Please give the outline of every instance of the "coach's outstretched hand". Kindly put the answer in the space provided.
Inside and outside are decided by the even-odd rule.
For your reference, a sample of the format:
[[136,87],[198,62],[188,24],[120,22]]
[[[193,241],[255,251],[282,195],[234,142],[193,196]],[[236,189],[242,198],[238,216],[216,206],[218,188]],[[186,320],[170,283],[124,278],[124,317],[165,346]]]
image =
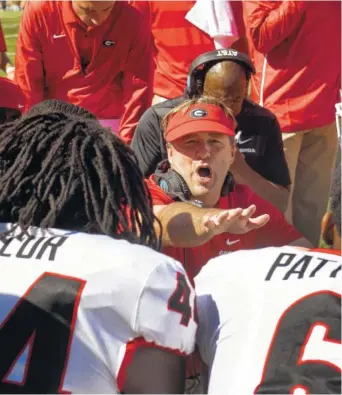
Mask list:
[[256,206],[252,205],[245,209],[237,208],[226,210],[214,208],[202,208],[190,203],[180,202],[176,202],[168,205],[161,205],[153,207],[155,215],[159,220],[162,226],[162,241],[164,247],[170,246],[188,248],[199,246],[207,242],[212,238],[222,233],[227,232],[234,234],[244,234],[248,232],[262,227],[269,221],[270,217],[267,213],[254,218],[252,217],[256,210]]
[[252,230],[263,227],[269,221],[270,217],[267,213],[254,218],[252,216],[256,210],[256,205],[252,205],[245,209],[238,208],[227,210],[218,210],[215,212],[211,211],[203,217],[203,224],[213,236],[226,232],[234,234],[244,234]]

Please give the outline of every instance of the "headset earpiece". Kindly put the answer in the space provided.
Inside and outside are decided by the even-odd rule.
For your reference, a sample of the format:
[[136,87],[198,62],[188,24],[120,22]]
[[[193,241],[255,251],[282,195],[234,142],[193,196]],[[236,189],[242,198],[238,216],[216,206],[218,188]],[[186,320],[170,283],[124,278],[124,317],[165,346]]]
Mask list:
[[195,77],[196,85],[196,93],[195,91],[194,95],[200,95],[203,93],[204,83],[204,74],[202,70],[197,70]]
[[168,160],[165,160],[159,163],[154,174],[154,179],[158,186],[166,192],[170,197],[178,199],[183,201],[187,201],[190,199],[191,195],[189,188],[182,176],[175,171],[171,169]]

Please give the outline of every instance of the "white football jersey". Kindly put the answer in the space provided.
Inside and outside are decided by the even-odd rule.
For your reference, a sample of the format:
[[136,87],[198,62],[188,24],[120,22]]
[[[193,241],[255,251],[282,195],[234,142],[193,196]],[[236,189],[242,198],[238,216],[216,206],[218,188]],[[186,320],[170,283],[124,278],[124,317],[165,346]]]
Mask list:
[[208,366],[210,375],[208,393],[217,394],[248,394],[261,393],[276,394],[341,393],[342,346],[341,341],[341,296],[342,288],[341,257],[333,254],[301,250],[291,247],[281,247],[256,250],[239,251],[210,260],[195,279],[199,324],[197,340],[202,359]]
[[134,343],[149,342],[151,346],[160,346],[190,355],[194,348],[197,324],[194,320],[194,292],[183,268],[180,263],[149,248],[105,236],[53,230],[44,233],[37,229],[34,236],[26,237],[20,241],[16,238],[9,238],[5,243],[0,241],[0,393],[13,393],[19,390],[24,393],[121,393],[123,384],[128,353]]

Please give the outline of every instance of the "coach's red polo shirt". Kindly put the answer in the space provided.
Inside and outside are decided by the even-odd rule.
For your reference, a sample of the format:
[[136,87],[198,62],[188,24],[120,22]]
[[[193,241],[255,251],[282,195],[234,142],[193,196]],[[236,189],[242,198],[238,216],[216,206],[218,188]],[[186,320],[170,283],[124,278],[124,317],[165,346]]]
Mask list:
[[[243,249],[253,249],[274,246],[283,246],[303,237],[292,225],[288,224],[282,212],[281,212],[272,205],[254,193],[248,186],[240,184],[236,184],[233,192],[230,192],[226,197],[221,197],[216,207],[222,209],[245,208],[255,203],[256,207],[255,217],[265,213],[270,215],[270,220],[264,227],[241,235],[226,233],[216,236],[202,246],[191,248],[181,248],[167,247],[163,249],[164,253],[182,262],[188,273],[189,277],[194,278],[200,270],[210,259],[219,255]],[[152,197],[153,205],[165,205],[174,202],[159,186],[154,183],[153,176],[147,182],[148,187]]]

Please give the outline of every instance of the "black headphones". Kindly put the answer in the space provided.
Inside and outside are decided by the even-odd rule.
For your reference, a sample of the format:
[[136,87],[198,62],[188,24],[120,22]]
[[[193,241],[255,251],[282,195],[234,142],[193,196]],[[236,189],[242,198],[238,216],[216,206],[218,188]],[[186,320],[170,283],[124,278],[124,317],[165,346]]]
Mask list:
[[[161,189],[163,189],[173,200],[189,201],[191,196],[190,190],[187,184],[182,176],[175,171],[171,169],[168,160],[164,160],[158,164],[154,174],[154,180]],[[221,196],[226,196],[230,192],[234,191],[235,182],[232,175],[229,171],[223,183],[221,192]]]
[[214,64],[228,60],[236,63],[242,66],[246,73],[247,80],[249,80],[252,73],[255,74],[256,70],[249,56],[234,49],[227,48],[229,49],[220,49],[208,52],[201,55],[194,60],[190,66],[187,80],[186,95],[190,98],[203,93],[204,80],[207,72]]

